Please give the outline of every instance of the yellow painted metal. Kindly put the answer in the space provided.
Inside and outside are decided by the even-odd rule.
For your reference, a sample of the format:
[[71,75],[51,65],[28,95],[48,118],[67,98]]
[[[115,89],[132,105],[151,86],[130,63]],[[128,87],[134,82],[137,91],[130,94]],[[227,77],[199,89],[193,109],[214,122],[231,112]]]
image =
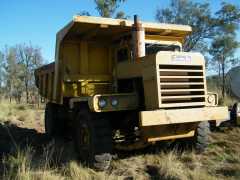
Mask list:
[[[61,68],[60,66],[58,70],[60,75],[60,86],[57,91],[61,91],[54,95],[59,94],[63,97],[71,97],[90,96],[97,93],[112,93],[112,89],[111,85],[112,81],[112,68],[111,47],[107,46],[103,46],[99,43],[89,43],[80,41],[73,43],[62,43],[62,50],[63,58]],[[54,67],[55,63],[52,63],[51,66],[45,66],[36,71],[38,77],[44,76],[41,78],[42,84],[40,91],[41,95],[50,100],[56,100],[59,104],[60,99],[52,97],[54,89],[53,78]],[[53,85],[50,87],[49,85]]]
[[[148,56],[146,60],[143,63],[143,77],[146,108],[150,110],[154,109],[170,107],[189,106],[205,106],[205,96],[207,93],[206,87],[205,68],[205,64],[204,57],[200,53],[180,52],[158,52],[157,54]],[[182,85],[163,85],[160,83],[187,83],[200,82],[204,84],[200,86],[202,87],[195,86],[194,91],[198,91],[193,95],[192,85],[188,84]],[[176,92],[165,92],[171,90]],[[197,70],[194,73],[193,70]],[[186,89],[183,91],[180,89]]]
[[54,63],[51,63],[47,65],[40,68],[35,71],[35,83],[36,85],[39,89],[41,95],[51,101],[53,96],[54,82]]
[[160,109],[158,108],[180,107],[184,107],[203,106],[207,105],[206,102],[207,89],[206,88],[205,67],[205,63],[204,58],[200,53],[184,52],[171,52],[163,51],[155,54],[145,56],[145,57],[140,59],[139,62],[122,62],[117,64],[117,77],[120,79],[142,77],[143,79],[144,92],[145,104],[147,110]]
[[[133,93],[122,93],[120,94],[105,94],[107,95],[102,94],[98,94],[91,97],[88,102],[89,102],[89,106],[92,111],[97,112],[108,112],[113,111],[130,110],[134,110],[138,108],[139,103],[137,94]],[[106,106],[101,108],[100,106],[99,108],[99,102],[102,98],[103,99],[106,101]],[[113,99],[118,101],[117,105],[114,106],[111,104]]]
[[197,108],[177,109],[171,109],[163,110],[165,109],[160,110],[146,111],[141,111],[140,114],[140,126],[147,126],[166,125],[172,124],[187,123],[205,121],[215,120],[217,121],[224,120],[228,119],[228,111],[227,107],[204,107],[202,108]]
[[175,139],[186,138],[193,137],[195,133],[195,130],[191,130],[191,131],[181,134],[176,135],[172,134],[174,135],[164,136],[156,136],[151,138],[147,138],[147,141],[150,142],[160,141],[167,140],[171,140]]
[[172,140],[180,138],[185,138],[194,136],[196,127],[200,123],[198,122],[193,122],[191,123],[170,124],[164,125],[147,126],[141,127],[142,131],[142,135],[143,141],[150,142],[166,140]]
[[75,41],[77,42],[67,43],[69,42],[64,43],[63,52],[63,67],[64,71],[63,74],[63,78],[64,86],[66,87],[63,91],[63,96],[68,97],[89,96],[98,93],[111,93],[109,85],[112,80],[112,60],[110,55],[110,51],[111,47],[109,46],[104,46],[99,43],[93,43],[81,41]]
[[[133,22],[127,20],[95,17],[75,16],[72,21],[57,33],[55,60],[55,64],[49,69],[42,74],[42,80],[39,73],[38,77],[43,82],[40,90],[40,94],[51,101],[61,104],[64,97],[69,97],[90,96],[94,94],[107,93],[113,93],[112,83],[114,78],[113,65],[116,61],[115,51],[119,48],[114,45],[114,41],[120,38],[125,34],[131,34]],[[159,34],[156,36],[146,35],[146,39],[150,40],[154,39],[157,40],[182,42],[185,37],[192,31],[190,26],[167,24],[153,23],[143,22],[143,27],[145,30],[146,34],[152,33]],[[48,90],[46,90],[46,81],[48,81]],[[105,84],[98,84],[95,82],[104,82]],[[49,91],[47,95],[45,91]]]

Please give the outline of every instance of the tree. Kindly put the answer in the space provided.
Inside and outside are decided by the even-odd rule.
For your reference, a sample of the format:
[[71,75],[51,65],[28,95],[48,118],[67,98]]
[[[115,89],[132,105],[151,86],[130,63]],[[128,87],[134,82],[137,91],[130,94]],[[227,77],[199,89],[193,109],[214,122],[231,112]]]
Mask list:
[[87,11],[81,11],[81,12],[77,14],[80,16],[91,16],[89,12]]
[[[120,11],[116,12],[120,5],[120,4],[125,2],[127,0],[94,0],[94,1],[96,5],[96,9],[98,12],[100,16],[105,17],[114,17],[114,14],[116,19],[128,19],[129,17],[122,11]],[[83,16],[91,16],[91,14],[87,11],[84,10],[79,13],[78,14],[78,15]]]
[[96,8],[100,15],[100,16],[105,17],[112,17],[116,11],[116,10],[119,6],[120,3],[126,1],[124,0],[94,0],[96,5]]
[[118,11],[115,18],[118,19],[129,19],[130,17],[126,15],[123,11],[119,11],[119,13]]
[[212,62],[217,68],[219,79],[221,79],[221,84],[220,84],[223,98],[225,95],[225,78],[226,70],[229,66],[234,64],[237,63],[238,59],[234,56],[236,51],[239,46],[239,42],[236,39],[236,31],[237,31],[239,27],[240,17],[240,10],[239,8],[232,4],[222,3],[221,8],[220,10],[215,13],[217,21],[217,30],[211,45],[210,53],[212,56]]
[[4,76],[3,78],[4,74],[4,55],[0,50],[0,95],[2,95],[3,91],[3,86]]
[[38,47],[33,47],[30,43],[29,45],[22,44],[10,47],[6,46],[5,47],[4,51],[0,52],[0,90],[5,91],[2,93],[9,97],[10,103],[13,97],[19,104],[21,101],[21,97],[26,94],[26,102],[29,103],[29,98],[32,95],[36,95],[37,89],[35,86],[34,77],[34,70],[42,64],[43,60],[41,53],[41,49]]
[[[158,9],[156,15],[156,19],[160,22],[166,23],[185,24],[192,26],[192,34],[188,36],[183,46],[185,51],[189,51],[197,49],[199,52],[199,49],[216,68],[217,66],[218,75],[221,80],[221,84],[222,94],[224,98],[225,92],[225,77],[226,69],[231,65],[237,62],[238,58],[234,57],[235,51],[239,47],[239,43],[236,40],[236,32],[238,28],[240,21],[240,9],[236,6],[232,4],[226,3],[221,3],[221,9],[214,14],[211,13],[208,3],[204,3],[194,2],[190,0],[171,0],[170,7],[162,9]],[[209,48],[208,44],[211,44]]]
[[2,52],[0,50],[0,89],[1,89],[3,81],[3,68],[4,60],[4,56]]
[[10,47],[9,49],[6,45],[5,50],[4,58],[5,56],[4,62],[5,80],[6,92],[5,92],[9,98],[10,102],[11,102],[13,97],[15,98],[17,102],[21,102],[20,101],[23,91],[23,72],[21,68],[20,64],[17,58],[17,52],[15,47]]
[[214,33],[214,29],[216,24],[214,19],[211,14],[210,8],[208,3],[202,3],[194,2],[190,0],[171,0],[170,7],[162,9],[158,9],[156,15],[156,20],[163,23],[167,23],[182,24],[189,25],[192,27],[192,31],[191,35],[188,36],[184,44],[183,43],[183,48],[185,51],[189,51],[197,49],[202,51],[203,53],[206,52],[207,46],[206,40],[212,37]]
[[34,47],[31,45],[22,44],[17,46],[17,57],[19,60],[21,67],[23,71],[23,79],[25,88],[26,98],[26,102],[29,103],[30,92],[34,91],[34,86],[35,88],[34,81],[34,70],[39,67],[42,63],[43,62],[43,58],[41,54],[41,49],[37,47]]

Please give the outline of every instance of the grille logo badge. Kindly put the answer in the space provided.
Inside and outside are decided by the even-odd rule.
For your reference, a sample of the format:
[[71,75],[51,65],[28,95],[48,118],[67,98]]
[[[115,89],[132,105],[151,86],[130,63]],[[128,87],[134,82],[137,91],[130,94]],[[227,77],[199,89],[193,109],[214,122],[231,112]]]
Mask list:
[[172,62],[183,62],[187,63],[191,62],[192,58],[191,60],[191,56],[177,55],[172,55]]

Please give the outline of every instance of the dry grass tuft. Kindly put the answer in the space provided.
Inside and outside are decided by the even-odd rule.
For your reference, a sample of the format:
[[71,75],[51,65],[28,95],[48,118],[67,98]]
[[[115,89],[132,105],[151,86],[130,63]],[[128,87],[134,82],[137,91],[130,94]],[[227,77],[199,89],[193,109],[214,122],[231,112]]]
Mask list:
[[154,155],[153,155],[146,157],[147,171],[150,174],[154,174],[152,175],[156,178],[158,178],[162,177],[162,179],[184,179],[185,177],[184,171],[184,167],[183,163],[179,160],[177,154],[173,151],[172,151],[168,153],[160,153],[158,156]]
[[46,160],[41,162],[34,159],[35,151],[29,146],[25,148],[27,149],[21,150],[19,147],[16,152],[12,155],[5,156],[3,159],[3,164],[4,170],[3,175],[3,179],[10,180],[14,179],[19,180],[43,179],[55,180],[59,179],[63,179],[64,178],[60,175],[56,173],[56,168],[53,168],[49,166],[50,162],[47,160],[51,158],[46,156],[48,155],[46,153],[45,156]]
[[0,106],[1,111],[0,112],[0,122],[3,123],[15,125],[19,127],[26,127],[38,130],[38,131],[43,132],[43,126],[42,122],[44,114],[44,111],[41,109],[35,108],[31,105],[25,105],[13,103],[10,103],[6,101],[1,101]]
[[2,162],[3,164],[3,174],[2,179],[10,180],[14,179],[19,180],[30,180],[34,179],[39,180],[43,179],[56,180],[67,179],[76,180],[107,179],[115,179],[118,177],[109,175],[104,172],[95,172],[94,170],[84,167],[80,164],[74,161],[69,162],[63,166],[59,166],[59,162],[53,160],[52,157],[53,153],[57,153],[57,151],[51,148],[47,148],[43,154],[38,160],[36,157],[36,152],[29,146],[23,150],[17,149],[16,153],[4,157]]

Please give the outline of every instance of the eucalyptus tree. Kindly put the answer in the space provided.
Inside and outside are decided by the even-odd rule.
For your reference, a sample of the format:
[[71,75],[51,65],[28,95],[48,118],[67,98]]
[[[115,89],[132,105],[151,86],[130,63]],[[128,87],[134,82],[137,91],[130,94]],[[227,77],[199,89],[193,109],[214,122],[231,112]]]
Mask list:
[[221,81],[220,85],[223,98],[225,95],[225,77],[227,69],[231,66],[239,62],[239,58],[235,57],[235,53],[238,48],[240,47],[237,38],[236,34],[238,29],[239,29],[240,17],[240,8],[232,4],[223,2],[221,5],[221,9],[214,14],[216,15],[217,29],[215,35],[211,44],[210,53],[212,56],[212,64],[216,66],[217,68],[219,78]]

